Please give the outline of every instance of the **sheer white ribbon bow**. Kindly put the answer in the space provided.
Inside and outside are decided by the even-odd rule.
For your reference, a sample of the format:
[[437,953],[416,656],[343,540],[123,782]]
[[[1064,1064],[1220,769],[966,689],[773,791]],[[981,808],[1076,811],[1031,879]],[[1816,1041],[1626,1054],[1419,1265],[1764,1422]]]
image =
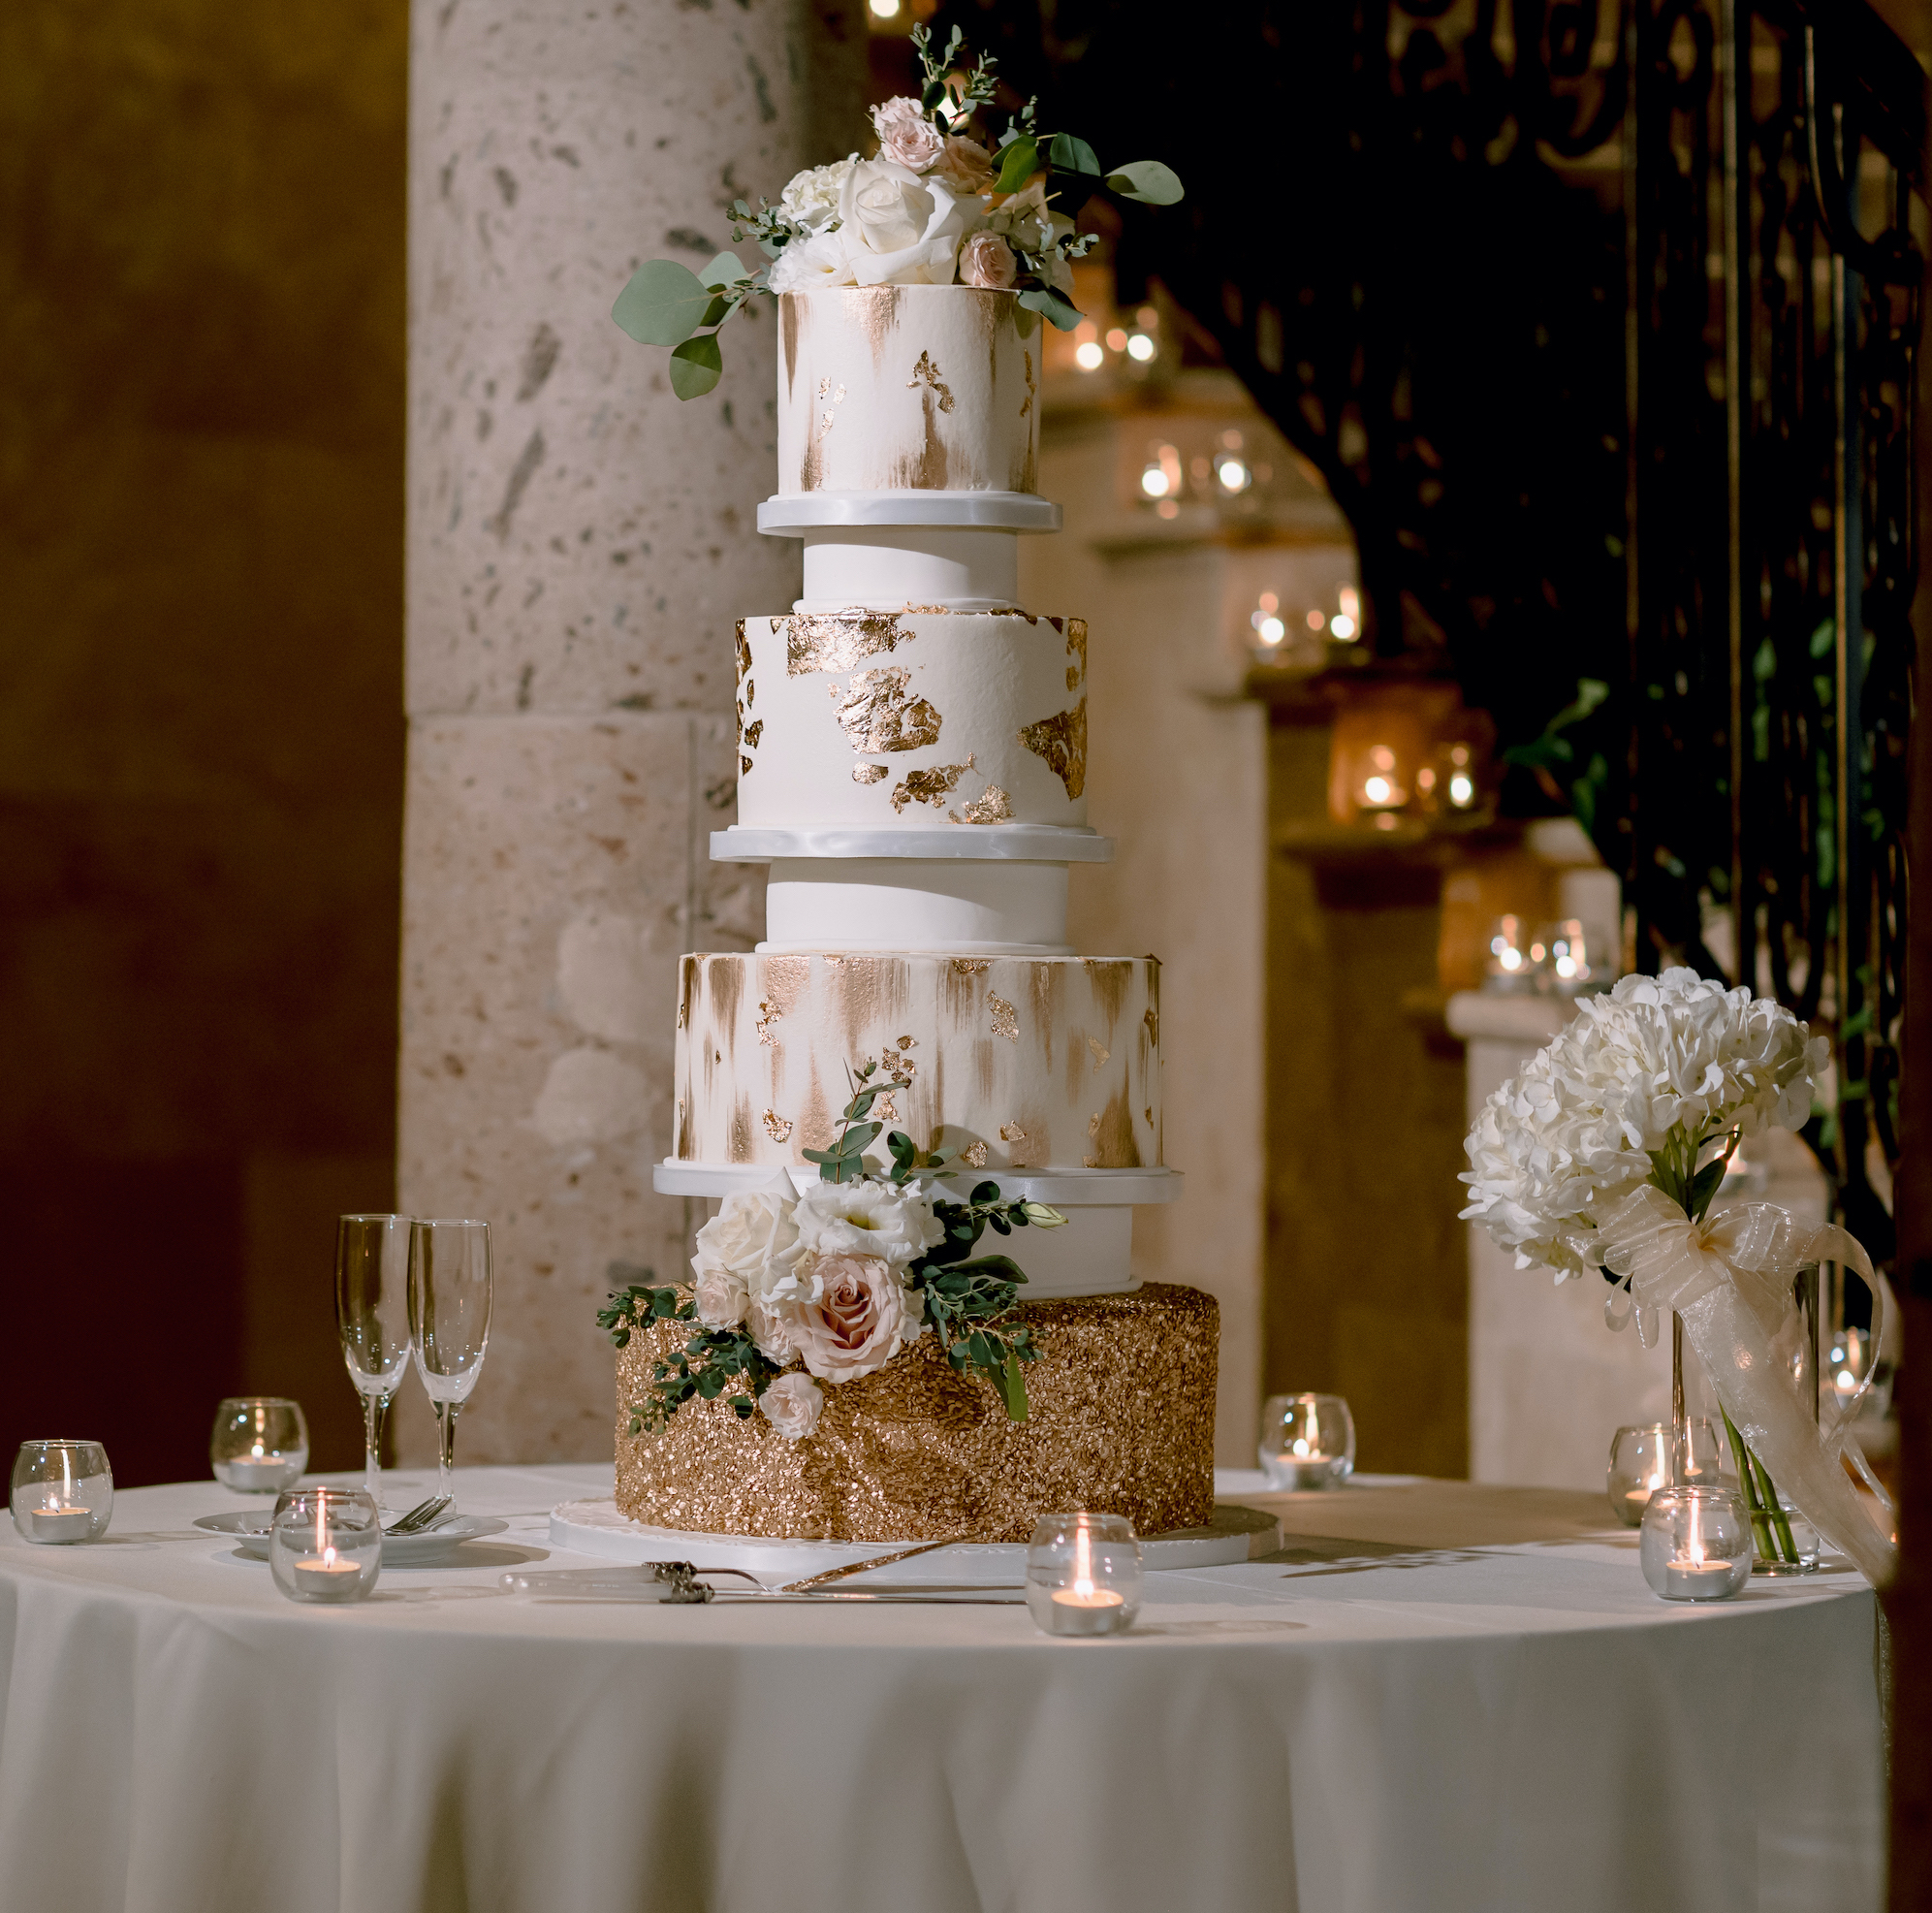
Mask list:
[[[1663,1309],[1676,1312],[1734,1425],[1783,1492],[1816,1528],[1880,1586],[1894,1571],[1897,1547],[1889,1533],[1890,1504],[1849,1434],[1853,1414],[1870,1382],[1870,1375],[1837,1411],[1829,1427],[1821,1427],[1793,1384],[1788,1358],[1775,1346],[1797,1312],[1792,1281],[1803,1268],[1831,1260],[1855,1270],[1873,1291],[1872,1349],[1880,1347],[1883,1303],[1877,1275],[1862,1245],[1837,1226],[1810,1227],[1773,1203],[1731,1204],[1696,1223],[1656,1186],[1645,1184],[1616,1205],[1599,1224],[1592,1251],[1616,1275],[1628,1278],[1641,1329]],[[1873,1491],[1884,1528],[1845,1471],[1847,1459]]]

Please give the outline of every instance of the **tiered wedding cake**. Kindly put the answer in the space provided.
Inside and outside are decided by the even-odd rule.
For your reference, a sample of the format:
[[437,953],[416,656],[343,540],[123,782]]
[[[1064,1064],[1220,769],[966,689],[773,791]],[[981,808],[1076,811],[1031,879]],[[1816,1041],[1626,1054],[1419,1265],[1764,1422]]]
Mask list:
[[738,634],[739,824],[713,837],[714,858],[769,864],[768,939],[751,954],[686,955],[681,965],[674,1150],[654,1175],[659,1192],[701,1196],[819,1183],[806,1151],[834,1147],[857,1068],[872,1067],[871,1118],[958,1164],[958,1193],[994,1179],[1003,1199],[1052,1205],[1067,1225],[1014,1231],[1035,1357],[1026,1368],[1027,1419],[1010,1419],[993,1384],[950,1367],[930,1331],[873,1371],[831,1387],[806,1440],[711,1396],[634,1435],[633,1410],[690,1326],[666,1321],[638,1334],[618,1357],[618,1505],[638,1521],[683,1530],[871,1541],[956,1534],[1021,1540],[1038,1513],[1081,1506],[1125,1512],[1147,1533],[1202,1523],[1211,1513],[1217,1306],[1199,1291],[1136,1283],[1130,1268],[1131,1204],[1172,1199],[1179,1178],[1161,1165],[1158,963],[1074,955],[1065,939],[1066,865],[1111,856],[1085,819],[1087,631],[1080,620],[1034,616],[1017,606],[1017,535],[1058,528],[1060,509],[1035,494],[1041,360],[1040,321],[1009,292],[947,284],[786,293],[779,302],[779,493],[759,509],[762,533],[804,538],[804,594],[789,616],[747,617]]

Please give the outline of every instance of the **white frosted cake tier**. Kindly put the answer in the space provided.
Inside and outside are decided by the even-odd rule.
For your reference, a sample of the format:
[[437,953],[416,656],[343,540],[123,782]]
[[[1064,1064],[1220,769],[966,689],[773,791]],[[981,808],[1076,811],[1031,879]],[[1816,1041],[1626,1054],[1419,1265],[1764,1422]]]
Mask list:
[[861,826],[876,829],[952,827],[967,834],[1007,823],[1084,826],[1087,757],[1086,626],[1082,620],[1037,618],[1022,612],[964,613],[925,606],[895,611],[853,610],[746,619],[739,626],[736,712],[739,753],[739,822],[742,827]]
[[891,491],[1033,492],[1036,486],[1041,362],[1040,319],[1012,293],[957,286],[881,286],[785,293],[778,298],[778,494]]
[[738,825],[711,833],[710,851],[713,861],[765,863],[785,859],[870,860],[873,859],[1107,864],[1112,860],[1115,842],[1086,827],[1007,824],[967,831],[950,827],[794,826],[750,828]]
[[923,1152],[944,1147],[972,1168],[1041,1171],[1158,1167],[1161,1142],[1157,962],[1151,958],[827,954],[687,955],[681,960],[673,1159],[699,1164],[793,1165],[831,1142],[849,1094],[847,1069],[871,1060],[895,1086],[873,1108],[873,1118],[908,1133]]

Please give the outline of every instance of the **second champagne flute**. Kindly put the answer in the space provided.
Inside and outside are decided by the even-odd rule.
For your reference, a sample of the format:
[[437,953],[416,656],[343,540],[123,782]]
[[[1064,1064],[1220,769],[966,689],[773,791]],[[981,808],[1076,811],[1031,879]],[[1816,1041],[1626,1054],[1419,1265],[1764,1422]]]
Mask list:
[[407,1373],[411,1344],[407,1289],[411,1219],[402,1216],[358,1214],[339,1217],[335,1265],[335,1299],[339,1340],[345,1363],[364,1404],[365,1436],[365,1490],[380,1508],[380,1443],[385,1414]]
[[479,1220],[416,1220],[411,1227],[408,1271],[408,1303],[415,1362],[438,1420],[438,1493],[453,1496],[453,1444],[457,1413],[476,1386],[486,1351],[491,1309],[492,1280],[489,1225]]

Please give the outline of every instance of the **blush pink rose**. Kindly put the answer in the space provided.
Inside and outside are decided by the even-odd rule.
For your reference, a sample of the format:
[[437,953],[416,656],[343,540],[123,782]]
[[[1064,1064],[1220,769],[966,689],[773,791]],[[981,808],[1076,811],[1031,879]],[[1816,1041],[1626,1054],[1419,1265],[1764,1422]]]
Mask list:
[[883,156],[917,172],[940,157],[945,140],[914,99],[900,96],[872,109],[871,114]]
[[977,195],[991,189],[994,177],[992,156],[977,141],[956,135],[947,136],[932,173],[960,196]]
[[829,1255],[817,1257],[811,1271],[819,1289],[816,1300],[785,1304],[794,1348],[811,1374],[836,1385],[874,1373],[922,1331],[921,1298],[903,1286],[890,1264],[882,1258]]
[[759,1407],[778,1434],[792,1442],[810,1436],[823,1407],[823,1394],[819,1387],[806,1375],[794,1371],[776,1378],[758,1399]]
[[960,275],[962,282],[969,286],[988,289],[1007,289],[1014,285],[1018,273],[1015,255],[1004,239],[990,232],[978,232],[966,240],[960,253]]

